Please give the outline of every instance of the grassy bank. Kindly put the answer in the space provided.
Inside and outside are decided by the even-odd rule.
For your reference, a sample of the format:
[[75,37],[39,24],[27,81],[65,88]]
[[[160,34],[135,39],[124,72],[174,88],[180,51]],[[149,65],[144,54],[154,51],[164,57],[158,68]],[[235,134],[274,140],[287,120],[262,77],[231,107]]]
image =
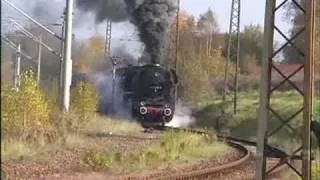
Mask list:
[[[102,134],[108,134],[117,133],[123,135],[132,135],[142,130],[141,129],[140,125],[134,122],[127,121],[118,119],[113,119],[96,115],[96,117],[93,116],[91,121],[76,131],[70,131],[67,129],[61,129],[57,130],[60,134],[51,141],[48,141],[45,135],[43,136],[39,136],[37,142],[17,138],[3,137],[1,146],[2,162],[19,161],[36,161],[40,159],[46,158],[46,153],[62,150],[66,148],[87,148],[99,146],[94,140],[95,135]],[[68,119],[75,122],[77,119]],[[92,135],[94,136],[87,136]]]
[[[194,115],[198,118],[196,126],[216,127],[218,121],[223,129],[231,133],[231,135],[248,139],[255,140],[257,132],[258,120],[259,98],[259,92],[257,91],[239,93],[238,112],[235,116],[233,113],[233,104],[231,101],[227,104],[223,104],[220,99],[215,99],[211,101],[203,102],[202,103],[203,108]],[[282,124],[281,120],[278,119],[278,115],[285,120],[292,116],[294,114],[300,111],[303,106],[303,100],[301,95],[294,91],[288,91],[284,92],[276,92],[272,95],[271,104],[272,109],[274,110],[276,114],[270,112],[270,118],[268,122],[269,133]],[[293,118],[289,123],[290,127],[286,126],[278,132],[272,135],[269,142],[275,146],[287,149],[295,149],[295,145],[300,144],[300,136],[302,136],[301,128],[302,126],[302,112]],[[320,103],[319,98],[315,98],[318,105]],[[225,113],[223,114],[221,109],[225,109]]]
[[203,136],[185,132],[167,132],[160,140],[160,142],[139,150],[136,152],[128,151],[130,152],[119,152],[111,153],[107,151],[89,150],[83,158],[83,163],[88,166],[94,169],[109,169],[121,172],[129,172],[142,169],[153,169],[155,168],[173,166],[180,163],[197,162],[214,158],[218,156],[222,156],[230,151],[228,146],[216,140],[215,136]]
[[136,123],[117,119],[112,119],[100,116],[96,114],[98,102],[98,97],[93,85],[86,82],[79,83],[77,87],[72,90],[72,99],[70,112],[66,115],[59,110],[59,103],[56,101],[57,97],[49,95],[39,87],[34,74],[32,71],[23,72],[21,86],[18,92],[7,85],[3,84],[1,92],[1,101],[2,111],[1,116],[2,120],[1,133],[1,144],[2,162],[14,160],[21,160],[32,159],[40,154],[44,154],[49,151],[57,150],[70,147],[87,146],[87,133],[96,134],[117,132],[126,135],[140,130],[140,126]]
[[[238,111],[237,115],[233,115],[233,105],[231,101],[227,104],[223,104],[220,98],[204,101],[198,104],[201,108],[201,110],[195,114],[198,120],[196,126],[216,127],[218,120],[223,130],[228,132],[233,136],[252,140],[256,140],[258,122],[259,96],[259,91],[252,91],[250,92],[243,92],[239,94]],[[291,152],[298,148],[301,144],[302,128],[302,112],[292,119],[289,123],[290,127],[286,126],[269,138],[269,143],[281,149]],[[272,109],[280,116],[284,119],[287,119],[300,110],[303,106],[303,100],[301,95],[294,91],[286,91],[284,92],[276,92],[272,95],[271,104]],[[312,172],[314,177],[318,177],[320,173],[320,166],[319,162],[320,156],[315,137],[313,137],[313,149],[316,160],[313,164]],[[268,123],[269,133],[277,127],[281,125],[282,121],[278,119],[276,114],[270,112],[270,117]],[[316,94],[315,99],[315,120],[320,121],[320,98],[319,94]],[[225,108],[225,114],[221,113],[223,108]],[[290,128],[296,129],[294,131]],[[293,177],[290,175],[289,179]]]

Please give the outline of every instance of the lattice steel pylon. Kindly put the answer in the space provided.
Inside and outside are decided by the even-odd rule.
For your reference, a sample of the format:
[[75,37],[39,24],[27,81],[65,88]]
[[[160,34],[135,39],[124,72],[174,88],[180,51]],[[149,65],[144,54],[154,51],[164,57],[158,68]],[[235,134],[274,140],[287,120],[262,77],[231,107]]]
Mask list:
[[[260,104],[259,121],[257,138],[258,138],[257,148],[256,179],[260,180],[264,179],[279,166],[286,164],[297,174],[305,180],[310,180],[311,158],[311,141],[310,126],[312,118],[313,102],[313,79],[314,75],[313,70],[314,44],[314,26],[315,0],[307,0],[301,1],[306,4],[301,4],[295,0],[291,0],[295,7],[305,14],[305,25],[295,34],[291,38],[287,37],[275,23],[276,12],[290,0],[284,0],[276,6],[276,0],[266,0],[265,22],[264,29],[264,48],[262,65],[261,84],[260,90],[261,90]],[[302,145],[291,153],[285,153],[285,154],[281,162],[275,166],[267,170],[266,163],[267,150],[269,149],[268,139],[275,134],[279,132],[282,128],[286,126],[296,133],[298,129],[295,129],[288,123],[303,112],[303,120],[301,125],[302,139]],[[303,107],[286,119],[281,116],[278,108],[277,111],[270,102],[272,94],[282,86],[287,82],[303,97]],[[293,72],[290,75],[286,76],[283,70],[277,67],[274,62],[275,56],[279,54],[287,45],[291,45],[304,59],[304,63],[302,64]],[[274,43],[274,33],[276,30],[287,42],[279,48],[275,49],[273,45]],[[293,77],[297,75],[298,72],[304,70],[304,76],[303,91],[292,80]],[[306,38],[305,45],[305,51],[301,50],[295,45],[294,40],[304,32]],[[281,122],[280,126],[268,129],[268,122],[270,113]],[[301,170],[293,165],[290,161],[302,150],[301,157],[299,154],[297,159],[302,159],[302,166]],[[283,81],[276,85],[271,86],[272,75],[274,71],[283,78]]]
[[105,47],[105,53],[104,55],[105,59],[109,59],[111,55],[111,47],[112,31],[112,21],[109,19],[107,19],[106,32]]
[[[235,115],[237,112],[237,108],[238,80],[238,70],[240,58],[240,27],[241,5],[241,0],[232,0],[231,11],[230,21],[229,32],[228,46],[227,59],[225,65],[224,87],[223,96],[223,101],[226,102],[227,100],[227,95],[230,95],[232,97],[234,106],[234,111]],[[236,66],[233,68],[229,67],[232,61],[235,61]],[[234,45],[234,42],[236,42],[236,45]],[[229,93],[231,92],[232,94]]]

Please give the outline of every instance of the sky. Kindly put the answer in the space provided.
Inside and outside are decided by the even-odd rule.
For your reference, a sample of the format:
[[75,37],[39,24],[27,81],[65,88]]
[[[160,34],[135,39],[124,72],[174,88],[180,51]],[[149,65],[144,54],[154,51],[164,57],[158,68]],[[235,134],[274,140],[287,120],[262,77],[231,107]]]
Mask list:
[[[189,13],[198,16],[204,12],[210,7],[216,15],[219,23],[220,31],[224,32],[228,32],[230,19],[231,7],[232,0],[181,0],[181,8],[186,10]],[[252,24],[258,24],[264,27],[264,22],[265,8],[266,0],[241,0],[241,14],[240,25],[242,30],[244,26]],[[285,9],[280,8],[277,13],[275,22],[277,26],[287,34],[290,28],[290,25],[284,15]],[[282,37],[275,33],[275,38],[280,41],[282,41]],[[283,1],[278,0],[277,5]]]
[[[231,5],[232,0],[181,0],[181,9],[185,10],[188,13],[197,17],[201,14],[208,10],[210,7],[216,15],[218,20],[219,26],[221,32],[227,32],[229,28]],[[252,24],[260,24],[262,27],[264,24],[265,0],[241,0],[241,18],[240,22],[241,28],[242,30],[244,26]],[[128,31],[127,24],[121,23],[114,25],[113,31],[114,37],[116,40],[117,38],[130,36],[134,31]],[[103,25],[95,26],[93,24],[91,28],[84,29],[77,31],[78,36],[86,37],[92,35],[92,33],[98,32],[103,33],[105,26],[103,23]],[[280,11],[276,19],[276,24],[287,33],[289,30],[290,26],[285,20],[283,14],[282,16],[283,11]],[[278,34],[275,39],[282,40]],[[90,33],[87,33],[88,29],[90,29]]]
[[[196,0],[181,0],[181,8],[194,15],[198,16],[204,12],[209,8],[210,8],[216,13],[221,31],[227,32],[229,28],[230,15],[231,7],[231,0],[199,0],[195,4]],[[265,0],[242,0],[241,5],[241,18],[240,22],[242,29],[244,25],[255,24],[259,24],[263,25],[264,21],[264,16]]]
[[[219,28],[221,32],[227,32],[229,28],[230,15],[231,5],[232,0],[181,0],[181,9],[185,10],[189,14],[193,15],[197,18],[201,14],[208,10],[210,7],[216,15],[219,24]],[[246,25],[255,24],[259,24],[263,27],[264,22],[265,4],[266,0],[241,0],[241,30]],[[113,24],[112,37],[112,43],[116,46],[127,46],[133,45],[132,51],[141,51],[141,47],[137,44],[135,36],[136,32],[133,26],[128,25],[128,23],[119,23]],[[74,31],[76,38],[80,39],[87,38],[98,32],[102,35],[106,34],[105,33],[106,24],[95,25],[93,20],[93,16],[82,16],[81,21],[87,22],[85,26],[81,28],[75,28]],[[276,23],[287,34],[290,27],[282,14],[283,11],[277,16]],[[20,0],[10,0],[17,5],[22,9],[28,12],[28,9],[26,5],[27,0],[22,1]],[[51,2],[52,6],[57,6],[61,13],[64,5],[64,0],[56,0]],[[275,39],[282,42],[282,38],[276,34]],[[77,13],[74,15],[84,15],[81,13]],[[279,5],[282,1],[277,1]],[[128,41],[129,38],[132,41]]]
[[[197,17],[201,14],[208,10],[208,8],[211,8],[217,16],[219,24],[220,30],[223,32],[227,32],[229,28],[231,5],[232,0],[181,0],[181,9],[185,10],[188,13],[193,15]],[[265,0],[241,0],[241,21],[240,23],[242,30],[245,25],[255,24],[259,24],[263,26],[264,22]],[[119,30],[123,29],[124,24],[120,24],[119,28],[114,28],[115,33],[119,32]],[[80,34],[85,34],[82,30]],[[101,26],[97,28],[102,28]],[[114,26],[117,27],[119,26]]]

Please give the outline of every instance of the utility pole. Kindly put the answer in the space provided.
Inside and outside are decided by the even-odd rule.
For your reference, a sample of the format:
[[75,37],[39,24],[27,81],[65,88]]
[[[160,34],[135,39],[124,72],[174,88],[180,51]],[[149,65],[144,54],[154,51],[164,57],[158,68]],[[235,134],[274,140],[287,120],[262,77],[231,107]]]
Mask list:
[[21,77],[20,73],[21,69],[21,46],[19,43],[17,46],[16,59],[15,66],[14,81],[14,87],[16,91],[19,91],[21,81]]
[[[59,88],[58,88],[60,92],[61,95],[62,92],[61,91],[63,87],[63,69],[64,53],[64,41],[61,41],[60,48],[61,53],[60,66],[60,71],[59,84]],[[65,39],[65,29],[66,13],[66,8],[64,8],[63,17],[62,15],[63,20],[61,30],[61,35],[62,39]]]
[[[240,27],[241,5],[241,0],[232,0],[231,11],[230,22],[229,31],[228,50],[227,59],[225,63],[224,89],[223,94],[223,100],[225,104],[227,101],[227,96],[230,91],[232,91],[232,95],[234,108],[233,109],[235,114],[237,113],[237,109],[238,83],[238,72],[240,57]],[[234,60],[236,61],[236,65],[235,69],[231,71],[230,65],[233,59]],[[236,47],[234,47],[234,43],[233,45],[234,40],[237,42]]]
[[40,40],[38,47],[38,58],[37,73],[37,80],[39,86],[40,84],[41,68],[41,61],[42,51],[42,47],[41,43],[42,41],[42,37],[40,34],[39,38],[39,42]]
[[304,102],[303,107],[304,105],[303,116],[303,126],[302,155],[302,178],[306,180],[311,180],[311,124],[313,112],[314,84],[314,68],[315,46],[315,26],[316,0],[305,0],[305,9],[306,9],[305,13],[306,21],[305,19],[306,29],[306,49],[304,77]]
[[67,0],[66,3],[66,26],[65,33],[66,31],[65,38],[64,52],[63,71],[63,89],[62,94],[61,109],[65,112],[69,112],[70,102],[70,90],[72,75],[72,62],[71,58],[72,38],[72,28],[73,4],[73,0]]

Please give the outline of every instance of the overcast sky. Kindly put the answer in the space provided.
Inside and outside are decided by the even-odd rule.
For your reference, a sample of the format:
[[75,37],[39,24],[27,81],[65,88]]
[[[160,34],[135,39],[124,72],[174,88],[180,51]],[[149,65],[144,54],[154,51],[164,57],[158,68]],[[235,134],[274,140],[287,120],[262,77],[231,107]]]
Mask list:
[[[210,8],[213,10],[216,15],[218,20],[219,26],[221,32],[227,32],[229,27],[230,16],[231,2],[233,0],[181,0],[181,8],[187,11],[187,13],[191,14],[197,17],[202,13],[203,13]],[[256,24],[260,24],[262,27],[264,23],[265,3],[266,0],[241,0],[241,26],[242,30],[245,25]],[[128,39],[133,40],[131,35],[136,33],[133,26],[128,27],[128,23],[117,23],[119,24],[114,24],[112,33],[113,37],[112,42],[115,45],[127,44],[136,43],[133,41],[126,41]],[[86,22],[86,25],[79,29],[75,29],[74,33],[78,39],[87,38],[98,32],[104,36],[105,30],[105,24],[98,25],[94,25],[92,16],[86,18],[85,17],[81,18],[80,22]],[[50,2],[50,6],[55,8],[55,10],[49,12],[56,14],[57,20],[61,13],[64,6],[64,0],[55,0]],[[275,23],[279,26],[287,33],[290,27],[287,23],[285,19],[282,15],[278,15]],[[10,0],[22,9],[28,12],[30,9],[27,4],[31,5],[29,0]],[[45,12],[47,9],[42,5],[37,5]],[[280,41],[283,39],[278,35],[276,35],[276,39]],[[136,49],[133,51],[139,51],[140,46],[136,46]],[[7,6],[1,9],[7,11]],[[76,13],[76,16],[82,15],[82,13]],[[40,0],[43,2],[50,1],[48,0]],[[35,5],[36,1],[32,1]],[[123,40],[120,39],[126,39],[125,41]]]
[[[181,0],[181,8],[185,10],[189,13],[197,17],[204,12],[210,8],[216,13],[219,23],[220,31],[227,32],[229,28],[230,15],[231,5],[231,0]],[[262,27],[264,23],[265,4],[265,0],[241,0],[241,26],[242,30],[245,25],[256,24],[260,24]],[[128,32],[128,28],[124,28],[125,24],[121,23],[120,25],[115,25],[113,32],[116,39],[119,36],[124,36],[122,35],[128,36],[133,33],[132,31]],[[93,26],[87,28],[86,30],[82,30],[77,32],[80,36],[89,36],[93,32],[97,31],[102,32],[102,29],[106,26],[102,25],[97,27]],[[283,29],[287,32],[290,26],[287,23],[282,15],[278,15],[277,18],[276,23]],[[86,33],[87,29],[91,29],[91,33]]]

